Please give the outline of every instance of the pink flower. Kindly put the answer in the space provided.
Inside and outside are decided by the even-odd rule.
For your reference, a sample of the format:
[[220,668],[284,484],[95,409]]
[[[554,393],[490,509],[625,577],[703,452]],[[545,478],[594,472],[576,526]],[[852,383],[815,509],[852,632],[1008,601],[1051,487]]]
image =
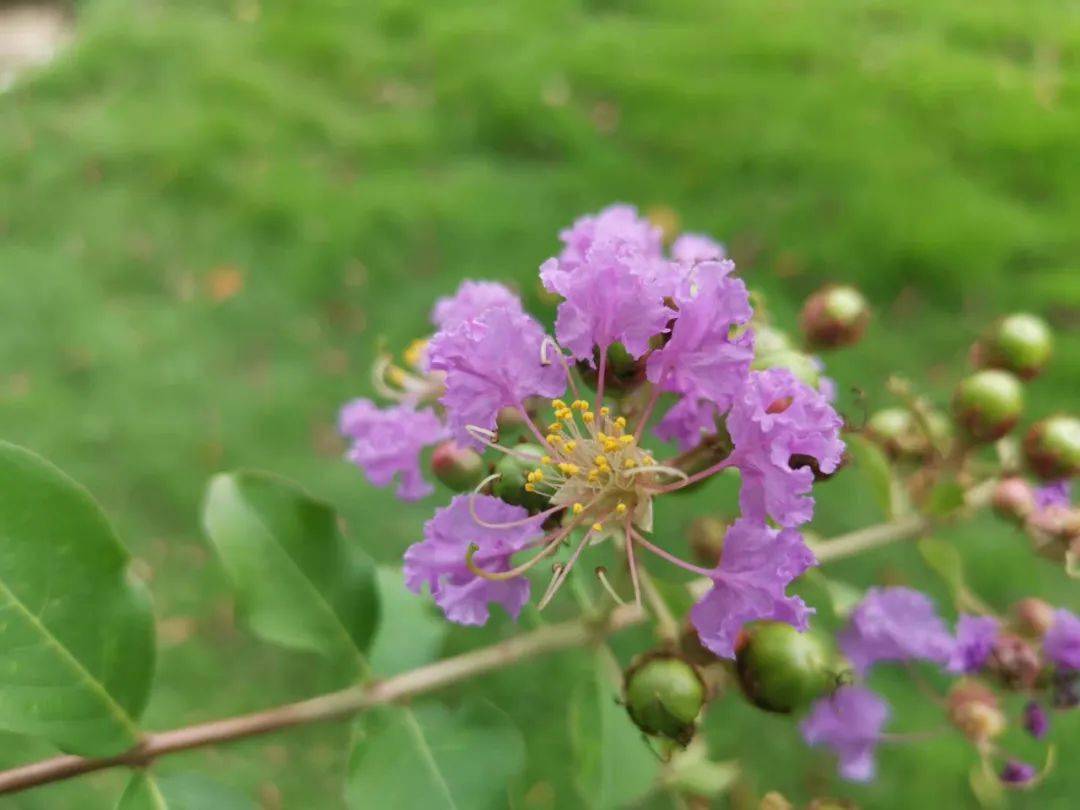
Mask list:
[[956,644],[947,667],[951,673],[974,674],[982,669],[993,650],[994,644],[998,637],[1000,628],[996,618],[988,616],[974,616],[965,614],[960,616],[957,623]]
[[743,515],[763,521],[769,516],[782,526],[795,526],[811,520],[814,500],[809,496],[815,473],[807,466],[792,468],[790,461],[795,454],[815,459],[822,473],[834,472],[841,460],[845,446],[839,437],[842,420],[822,395],[796,378],[784,367],[749,373],[747,383],[735,397],[726,423],[735,447],[732,460],[742,474],[740,501]]
[[368,399],[356,399],[345,405],[340,412],[339,429],[342,435],[352,441],[346,457],[363,470],[371,483],[377,486],[388,486],[397,475],[399,484],[395,494],[403,500],[417,500],[431,493],[434,487],[423,479],[420,467],[420,455],[423,449],[445,438],[446,430],[431,409],[416,410],[412,405],[406,403],[381,410]]
[[622,242],[634,247],[646,258],[660,258],[662,251],[662,233],[660,229],[638,215],[636,207],[624,204],[613,204],[596,214],[581,216],[571,227],[560,232],[559,236],[565,247],[557,260],[568,270],[585,262],[587,254],[594,244],[612,240]]
[[442,330],[452,329],[467,321],[479,316],[492,307],[504,308],[516,314],[522,314],[523,310],[520,298],[504,285],[496,282],[466,280],[462,282],[453,296],[440,298],[436,303],[431,314],[432,323]]
[[712,573],[713,588],[692,608],[690,617],[703,645],[719,657],[734,658],[734,646],[740,630],[747,622],[766,619],[786,622],[805,631],[812,610],[798,597],[787,596],[785,592],[790,582],[816,564],[816,559],[805,543],[800,533],[792,529],[772,529],[763,524],[743,518],[734,523],[726,534],[718,567]]
[[554,397],[564,392],[565,373],[558,363],[542,364],[541,347],[546,335],[540,325],[527,315],[496,307],[449,330],[440,332],[431,340],[428,352],[431,369],[446,372],[445,392],[440,401],[446,409],[448,422],[458,443],[476,447],[477,441],[466,428],[471,425],[490,430],[495,429],[497,412],[504,407],[520,407],[527,398],[533,396]]
[[725,258],[726,254],[724,246],[706,235],[691,233],[684,233],[675,240],[671,249],[672,258],[679,262],[687,263],[692,265],[701,262],[719,260]]
[[903,661],[924,660],[943,665],[950,661],[954,652],[955,643],[941,618],[937,615],[933,602],[925,595],[908,587],[871,588],[851,615],[848,626],[838,635],[839,646],[859,674],[865,674],[871,666],[880,661]]
[[[527,521],[528,513],[524,508],[507,504],[495,497],[460,495],[452,499],[448,506],[437,511],[424,527],[424,540],[409,547],[404,556],[404,572],[407,588],[418,594],[426,584],[448,620],[465,625],[482,625],[489,620],[489,603],[499,603],[515,620],[530,594],[530,581],[524,577],[495,581],[479,577],[466,564],[466,556],[472,543],[479,547],[473,557],[474,565],[488,572],[504,572],[510,569],[511,555],[532,545],[543,533],[539,526],[542,519]],[[469,506],[470,497],[475,498],[475,512],[484,523],[500,524],[521,521],[520,525],[507,528],[488,528],[475,520]]]
[[868,689],[856,686],[843,686],[830,696],[816,702],[801,726],[803,737],[809,745],[824,744],[833,749],[839,760],[840,776],[852,781],[864,782],[872,780],[876,771],[874,752],[889,714],[888,704],[877,694]]
[[714,402],[685,396],[669,409],[653,429],[654,434],[665,441],[675,441],[681,451],[686,451],[698,445],[704,437],[716,433],[719,410]]
[[1076,670],[1080,669],[1080,618],[1066,609],[1058,609],[1054,615],[1054,620],[1044,639],[1043,646],[1044,653],[1054,664],[1064,669]]

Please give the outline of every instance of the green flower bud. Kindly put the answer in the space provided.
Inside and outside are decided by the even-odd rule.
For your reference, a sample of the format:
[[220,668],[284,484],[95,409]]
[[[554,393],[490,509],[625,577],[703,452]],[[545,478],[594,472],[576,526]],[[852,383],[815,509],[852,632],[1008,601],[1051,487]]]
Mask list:
[[471,491],[483,478],[486,471],[481,455],[470,448],[462,447],[450,439],[437,446],[433,452],[431,460],[431,469],[437,479],[452,490],[458,492]]
[[1026,313],[1017,313],[1004,318],[997,322],[973,348],[973,360],[977,366],[1009,370],[1023,379],[1030,379],[1038,375],[1048,362],[1053,350],[1053,338],[1049,326],[1039,317]]
[[802,311],[800,323],[808,346],[814,349],[829,349],[853,345],[859,341],[864,334],[870,318],[870,310],[862,294],[851,286],[831,286],[817,292],[808,298]]
[[1024,406],[1023,388],[1019,380],[1010,372],[993,369],[978,372],[961,381],[954,394],[953,409],[958,422],[970,438],[977,442],[992,442],[1006,435],[1018,421]]
[[[635,360],[620,342],[608,347],[605,368],[605,390],[612,392],[624,392],[632,390],[645,381],[646,362],[643,358]],[[594,350],[594,366],[583,361],[577,363],[576,367],[584,383],[595,390],[597,385],[599,368],[599,350]]]
[[527,484],[532,488],[527,479],[528,474],[540,465],[540,460],[544,453],[543,448],[533,444],[517,444],[513,449],[519,454],[526,456],[529,460],[513,455],[504,455],[496,464],[494,470],[500,476],[492,483],[492,494],[508,503],[525,507],[531,512],[541,511],[547,506],[548,498],[542,492],[525,489]]
[[826,643],[813,632],[801,633],[790,625],[782,622],[763,621],[751,624],[746,628],[736,654],[736,669],[742,690],[749,701],[763,710],[780,713],[789,713],[806,706],[826,692],[836,682],[832,656]]
[[795,348],[787,334],[770,326],[753,324],[754,332],[755,354],[760,355],[766,355],[781,351],[789,351]]
[[816,389],[820,381],[819,368],[812,357],[793,349],[781,349],[767,354],[759,352],[752,363],[752,370],[762,370],[774,368],[787,368],[798,379]]
[[624,687],[626,707],[633,722],[646,734],[670,739],[684,746],[690,742],[695,730],[695,721],[705,702],[706,686],[700,675],[692,665],[680,658],[666,653],[654,653],[637,662],[626,672]]
[[1049,480],[1072,477],[1080,475],[1080,420],[1073,416],[1061,414],[1050,417],[1034,424],[1025,437],[1023,447],[1026,460],[1032,471],[1041,478]]

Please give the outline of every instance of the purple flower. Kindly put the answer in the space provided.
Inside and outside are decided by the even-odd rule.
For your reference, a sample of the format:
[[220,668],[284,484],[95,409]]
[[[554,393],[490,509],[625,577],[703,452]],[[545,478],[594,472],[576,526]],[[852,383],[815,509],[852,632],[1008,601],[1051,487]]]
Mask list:
[[819,469],[825,473],[834,472],[841,460],[845,446],[839,437],[842,421],[825,397],[799,380],[784,367],[750,373],[742,390],[736,395],[726,425],[736,448],[731,458],[742,474],[740,501],[743,514],[763,521],[769,516],[782,526],[796,526],[812,518],[813,500],[809,495],[815,474],[809,466],[791,467],[790,460],[793,455],[809,456],[817,461]]
[[[525,576],[496,582],[477,576],[465,565],[470,543],[480,547],[473,557],[474,564],[487,572],[509,571],[511,555],[528,547],[543,534],[538,520],[528,520],[528,511],[487,495],[460,495],[453,498],[448,506],[438,510],[424,526],[424,541],[409,546],[404,555],[404,574],[407,588],[419,594],[426,583],[434,599],[450,621],[465,625],[482,625],[489,619],[489,603],[499,603],[515,620],[529,597],[531,584]],[[489,528],[477,522],[470,511],[469,500],[475,496],[475,512],[483,522],[498,524],[525,521],[519,525],[508,528]]]
[[713,435],[717,430],[716,422],[719,412],[716,404],[707,400],[699,400],[693,397],[685,396],[669,409],[662,419],[652,428],[655,435],[665,441],[675,441],[683,452],[698,445],[704,436]]
[[569,228],[562,231],[559,236],[565,247],[557,260],[568,270],[586,261],[587,255],[594,244],[607,241],[620,241],[635,247],[646,258],[660,258],[662,250],[662,231],[639,215],[635,207],[624,204],[613,204],[598,213],[581,217]]
[[1000,774],[1000,780],[1006,784],[1017,785],[1023,785],[1032,781],[1036,776],[1037,772],[1035,768],[1031,765],[1015,759],[1010,759],[1005,763]]
[[540,325],[530,316],[497,307],[488,310],[478,317],[435,335],[428,346],[430,368],[446,372],[446,389],[440,401],[446,409],[448,421],[457,441],[466,446],[477,446],[477,441],[465,427],[472,425],[491,430],[495,428],[497,412],[504,407],[518,407],[529,396],[555,397],[565,391],[565,373],[558,363],[542,364],[541,347],[545,334]]
[[787,596],[785,592],[790,582],[816,564],[816,559],[797,531],[790,529],[774,529],[743,517],[734,523],[726,534],[719,565],[711,574],[713,587],[691,610],[691,620],[704,646],[718,656],[734,659],[734,646],[739,633],[746,623],[762,619],[783,621],[805,631],[812,610],[798,597]]
[[558,340],[576,359],[592,361],[595,346],[604,349],[618,341],[635,359],[648,351],[650,339],[663,331],[674,313],[663,303],[664,294],[655,276],[655,260],[642,253],[640,247],[630,242],[617,239],[593,241],[580,264],[571,265],[559,259],[549,259],[540,267],[540,275],[546,289],[561,295],[565,300],[559,305],[555,327]]
[[1057,481],[1049,483],[1034,490],[1035,505],[1037,510],[1043,510],[1057,507],[1068,508],[1071,503],[1071,491],[1069,479],[1062,479]]
[[1064,608],[1054,612],[1054,620],[1043,641],[1043,651],[1046,657],[1061,669],[1080,670],[1080,618]]
[[392,483],[395,475],[400,476],[396,496],[404,500],[417,500],[433,492],[433,487],[423,479],[420,467],[420,454],[425,447],[436,443],[445,437],[447,431],[430,408],[418,410],[408,403],[381,410],[368,399],[356,399],[345,405],[339,414],[339,431],[353,443],[345,456],[363,470],[370,482],[377,486],[386,486]]
[[954,648],[948,664],[948,671],[959,674],[973,674],[979,672],[984,666],[992,651],[999,632],[999,623],[995,618],[987,616],[975,616],[963,614],[959,617]]
[[1049,727],[1049,718],[1044,708],[1036,700],[1031,700],[1025,706],[1023,712],[1023,727],[1036,739],[1043,739],[1047,734]]
[[933,602],[921,592],[901,587],[887,588],[871,588],[853,612],[847,626],[838,636],[840,648],[861,676],[874,664],[881,661],[927,660],[941,665],[951,660],[955,644],[944,623],[936,613]]
[[440,298],[436,303],[431,314],[432,323],[442,330],[450,330],[469,320],[479,316],[492,307],[504,308],[516,314],[523,314],[521,300],[508,287],[496,282],[467,280],[462,282],[453,296]]
[[706,235],[691,233],[686,233],[679,236],[671,246],[671,256],[677,261],[691,264],[722,259],[727,255],[724,246]]
[[721,411],[727,411],[735,394],[743,388],[753,357],[753,333],[748,330],[732,338],[732,328],[748,322],[753,313],[744,282],[727,277],[735,265],[727,260],[721,262],[705,262],[697,266],[691,279],[684,281],[674,296],[679,314],[666,345],[650,355],[646,368],[647,378],[663,390],[674,391],[699,399],[712,400]]
[[801,731],[806,742],[813,746],[824,744],[833,749],[839,760],[839,773],[845,778],[852,781],[866,782],[874,778],[876,768],[874,750],[889,715],[888,703],[871,690],[856,686],[843,686],[830,696],[817,701],[801,725]]

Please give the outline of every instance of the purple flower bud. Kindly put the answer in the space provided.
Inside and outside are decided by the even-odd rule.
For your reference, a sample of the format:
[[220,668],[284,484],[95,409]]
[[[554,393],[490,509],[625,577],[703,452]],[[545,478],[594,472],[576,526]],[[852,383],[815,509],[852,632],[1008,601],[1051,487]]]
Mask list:
[[1003,783],[1011,785],[1024,785],[1032,781],[1035,777],[1037,773],[1036,769],[1031,765],[1015,759],[1010,759],[1005,763],[1000,774],[1000,778]]
[[979,672],[986,663],[992,652],[999,632],[999,623],[994,617],[974,616],[964,614],[960,616],[957,625],[956,643],[948,664],[948,670],[953,673],[972,674]]
[[1043,646],[1044,655],[1052,662],[1060,668],[1072,670],[1080,670],[1080,618],[1069,611],[1064,609],[1060,609],[1054,613],[1054,621],[1044,639]]
[[1043,739],[1047,734],[1049,727],[1049,718],[1045,710],[1037,701],[1031,700],[1025,706],[1023,712],[1023,727],[1036,739]]

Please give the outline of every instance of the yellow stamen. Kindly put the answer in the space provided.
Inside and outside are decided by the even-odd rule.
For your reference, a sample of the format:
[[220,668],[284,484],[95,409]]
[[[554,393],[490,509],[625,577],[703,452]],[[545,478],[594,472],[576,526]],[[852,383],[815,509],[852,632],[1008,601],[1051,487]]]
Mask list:
[[572,512],[575,516],[581,514],[584,510],[583,504],[579,503],[574,503],[572,507]]
[[563,424],[556,422],[549,424],[548,428],[549,432],[555,433],[559,432],[563,430]]
[[556,446],[562,442],[562,437],[556,435],[550,432],[545,438],[548,443]]
[[627,421],[625,417],[621,416],[615,420],[615,425],[620,428],[625,428]]
[[552,459],[551,457],[547,455],[542,455],[540,461],[541,459],[541,463],[546,464],[550,464],[552,463]]
[[602,406],[599,411],[601,416],[606,417],[610,414],[610,408],[606,406]]
[[582,418],[583,422],[589,423],[593,422],[594,418],[594,414],[590,411],[586,411],[582,413]]
[[543,471],[538,468],[531,473],[532,477],[533,475],[533,480],[538,481],[543,481],[544,477]]
[[600,531],[604,528],[601,522],[595,522],[592,526],[592,530],[595,531]]
[[563,400],[559,399],[555,399],[551,401],[553,409],[557,410],[561,410],[567,408],[566,404]]
[[577,445],[575,440],[569,440],[571,441],[566,441],[564,447],[567,452],[572,452],[576,449]]
[[535,487],[534,484],[530,483],[526,483],[524,486],[525,491],[531,493],[535,491]]
[[420,365],[427,347],[428,339],[416,339],[409,345],[403,353],[403,357],[408,364],[417,369]]
[[560,463],[558,466],[561,472],[568,476],[574,476],[579,472],[579,468],[577,465],[570,463]]
[[637,466],[637,462],[631,458],[626,458],[623,465],[627,469],[631,469]]
[[588,404],[585,400],[577,399],[572,404],[572,408],[583,411],[586,411],[588,408]]
[[635,442],[634,435],[624,435],[619,437],[619,441],[624,445],[631,445]]
[[627,507],[625,503],[618,502],[615,510],[617,514],[622,515],[627,512]]

